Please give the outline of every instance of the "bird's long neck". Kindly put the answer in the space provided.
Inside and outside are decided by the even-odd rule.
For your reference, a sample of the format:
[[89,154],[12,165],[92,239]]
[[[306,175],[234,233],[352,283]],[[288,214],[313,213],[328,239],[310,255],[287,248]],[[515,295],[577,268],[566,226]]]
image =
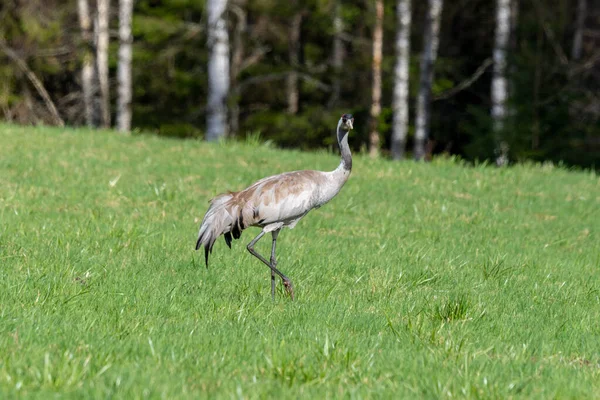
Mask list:
[[341,154],[341,161],[338,167],[333,171],[323,173],[326,178],[326,183],[318,188],[318,196],[317,205],[320,206],[326,203],[337,195],[348,179],[351,173],[352,165],[352,159],[348,141],[348,131],[342,128],[342,120],[340,120],[337,129],[337,137]]
[[346,171],[350,172],[352,168],[352,157],[350,149],[348,142],[348,131],[341,128],[341,122],[338,126],[337,133],[338,142],[340,150],[341,156],[341,162],[340,166]]

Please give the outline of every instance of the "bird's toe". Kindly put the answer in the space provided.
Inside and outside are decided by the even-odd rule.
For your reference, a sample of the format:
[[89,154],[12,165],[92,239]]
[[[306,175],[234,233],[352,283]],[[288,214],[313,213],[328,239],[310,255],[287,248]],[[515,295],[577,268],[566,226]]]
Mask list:
[[294,291],[292,282],[289,280],[287,280],[283,282],[283,283],[286,290],[290,296],[293,301],[294,299]]

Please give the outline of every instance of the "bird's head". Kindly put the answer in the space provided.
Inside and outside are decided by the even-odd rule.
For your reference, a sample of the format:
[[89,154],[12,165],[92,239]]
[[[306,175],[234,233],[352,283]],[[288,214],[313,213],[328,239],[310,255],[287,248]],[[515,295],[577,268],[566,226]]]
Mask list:
[[352,130],[353,128],[354,117],[350,114],[343,114],[340,120],[339,127],[346,131]]

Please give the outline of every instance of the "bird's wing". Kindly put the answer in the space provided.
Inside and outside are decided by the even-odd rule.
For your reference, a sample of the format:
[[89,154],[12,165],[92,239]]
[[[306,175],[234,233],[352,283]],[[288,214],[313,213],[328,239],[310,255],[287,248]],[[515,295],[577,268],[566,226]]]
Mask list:
[[327,182],[326,176],[320,171],[303,170],[291,172],[265,178],[257,182],[248,188],[235,194],[243,214],[242,218],[246,221],[245,226],[256,225],[263,226],[278,222],[286,223],[301,217],[314,207],[318,198],[320,187]]

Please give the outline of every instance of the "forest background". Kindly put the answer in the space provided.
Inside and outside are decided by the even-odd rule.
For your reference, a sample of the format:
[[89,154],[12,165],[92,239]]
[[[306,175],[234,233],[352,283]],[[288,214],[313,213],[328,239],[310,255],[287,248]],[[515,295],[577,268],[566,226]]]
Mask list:
[[596,0],[475,0],[411,2],[407,0],[310,0],[306,1],[242,0],[76,0],[4,0],[0,5],[0,120],[21,124],[86,125],[184,138],[203,137],[210,139],[257,137],[285,147],[308,149],[335,146],[334,126],[341,113],[353,112],[357,131],[351,141],[355,149],[398,159],[412,157],[419,159],[445,152],[471,160],[494,160],[499,164],[522,160],[552,161],[587,167],[600,166],[600,98],[598,94],[600,71],[600,1]]

